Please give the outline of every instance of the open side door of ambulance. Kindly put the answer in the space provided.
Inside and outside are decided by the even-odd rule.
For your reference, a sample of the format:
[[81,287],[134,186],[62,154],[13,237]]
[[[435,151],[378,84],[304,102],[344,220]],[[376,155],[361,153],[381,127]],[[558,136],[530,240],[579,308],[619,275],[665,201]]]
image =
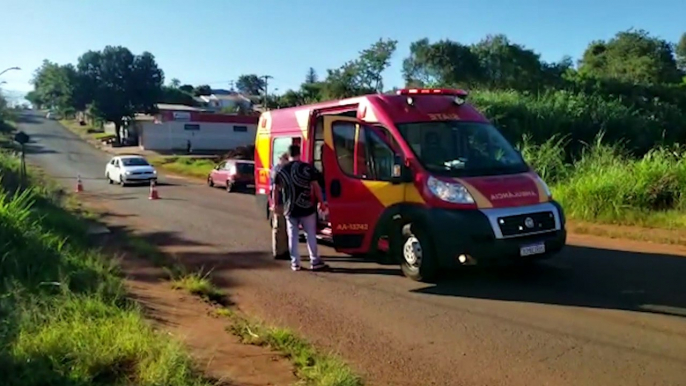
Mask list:
[[[333,116],[323,116],[324,144],[322,151],[322,159],[325,181],[325,191],[329,209],[329,216],[334,247],[338,251],[351,254],[368,252],[373,237],[376,223],[386,208],[389,196],[397,196],[402,193],[400,185],[392,185],[390,181],[381,181],[371,177],[369,168],[375,166],[366,161],[374,158],[367,154],[369,149],[367,143],[376,143],[376,149],[385,154],[384,146],[388,147],[388,154],[392,160],[395,153],[384,136],[373,126],[354,118]],[[393,167],[388,165],[389,170]],[[384,160],[389,158],[384,156]]]

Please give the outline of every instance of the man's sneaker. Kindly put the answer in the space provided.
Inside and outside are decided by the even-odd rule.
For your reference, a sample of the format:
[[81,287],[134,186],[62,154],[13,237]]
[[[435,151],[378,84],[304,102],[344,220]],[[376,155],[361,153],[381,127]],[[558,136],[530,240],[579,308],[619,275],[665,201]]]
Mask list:
[[301,266],[297,265],[292,265],[291,268],[293,271],[299,271],[301,270]]
[[311,266],[311,271],[325,271],[330,269],[330,266],[324,263],[322,263],[315,265]]

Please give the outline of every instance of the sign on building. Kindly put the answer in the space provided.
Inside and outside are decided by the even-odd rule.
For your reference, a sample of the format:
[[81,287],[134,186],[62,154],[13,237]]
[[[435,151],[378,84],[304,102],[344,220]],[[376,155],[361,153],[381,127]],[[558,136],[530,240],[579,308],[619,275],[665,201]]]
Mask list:
[[190,121],[191,117],[191,116],[190,112],[186,112],[174,111],[173,114],[173,119],[179,121]]

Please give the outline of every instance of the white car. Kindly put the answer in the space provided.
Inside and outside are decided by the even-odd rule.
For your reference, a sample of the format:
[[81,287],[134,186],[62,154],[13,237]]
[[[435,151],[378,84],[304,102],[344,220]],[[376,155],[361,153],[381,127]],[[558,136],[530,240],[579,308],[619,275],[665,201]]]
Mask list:
[[150,183],[150,181],[157,181],[157,172],[153,166],[149,164],[145,158],[139,155],[120,155],[112,158],[106,167],[106,178],[110,184],[117,183],[123,186],[136,183]]

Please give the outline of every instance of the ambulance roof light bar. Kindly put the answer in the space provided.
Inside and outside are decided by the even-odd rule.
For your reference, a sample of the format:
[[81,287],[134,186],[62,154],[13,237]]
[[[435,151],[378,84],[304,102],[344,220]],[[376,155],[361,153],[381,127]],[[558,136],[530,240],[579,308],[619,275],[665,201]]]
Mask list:
[[415,88],[411,89],[401,89],[396,92],[397,95],[407,96],[407,102],[409,105],[413,105],[414,101],[413,97],[421,95],[435,95],[454,96],[454,103],[458,105],[464,104],[468,95],[467,91],[460,89],[418,89]]
[[401,89],[396,91],[397,95],[437,95],[456,96],[467,97],[468,95],[467,91],[460,89],[421,89],[413,88],[411,89]]

